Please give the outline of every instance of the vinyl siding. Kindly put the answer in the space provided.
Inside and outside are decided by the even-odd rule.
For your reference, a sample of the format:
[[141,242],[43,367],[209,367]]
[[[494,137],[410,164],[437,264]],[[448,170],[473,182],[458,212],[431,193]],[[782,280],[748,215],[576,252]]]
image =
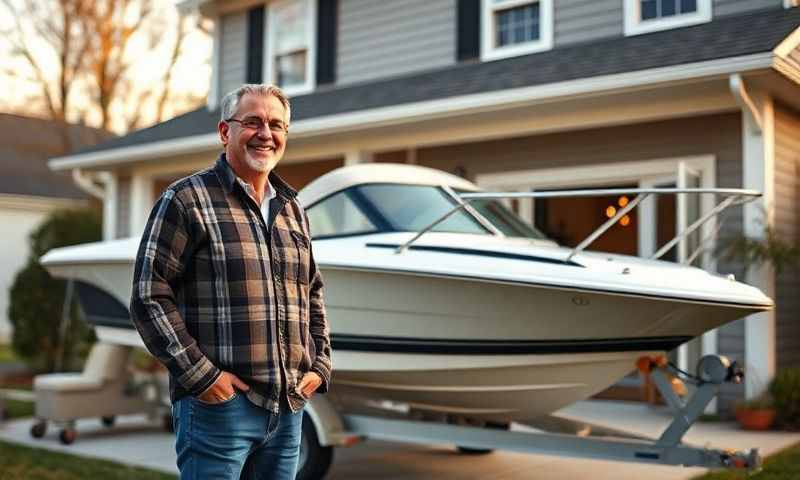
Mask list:
[[455,63],[456,39],[456,13],[454,0],[405,0],[401,2],[380,2],[372,0],[341,0],[339,14],[339,33],[337,75],[337,84],[341,85],[362,82],[448,66]]
[[557,0],[554,4],[554,43],[556,48],[565,45],[593,40],[600,38],[614,37],[623,35],[623,2],[619,0]]
[[[797,210],[800,206],[800,114],[776,104],[775,118],[775,230],[782,240],[800,245],[800,214]],[[800,367],[800,298],[797,294],[800,290],[800,269],[789,268],[776,277],[776,325],[777,367]]]
[[219,86],[220,98],[229,92],[237,88],[245,82],[247,69],[247,10],[225,15],[221,17],[220,43],[219,60]]
[[129,236],[130,212],[131,182],[130,177],[119,177],[117,181],[116,226],[116,238],[124,238]]
[[714,16],[721,16],[735,14],[769,8],[782,8],[783,4],[783,0],[713,0],[713,12]]
[[[712,154],[717,160],[717,186],[741,188],[742,176],[741,117],[737,112],[683,119],[542,135],[419,149],[417,153],[418,164],[452,172],[462,172],[472,180],[478,174],[531,169],[582,166],[621,162]],[[719,332],[720,353],[735,359],[744,360],[744,325],[742,319],[721,328]],[[720,234],[721,238],[729,238],[741,233],[742,214],[740,210],[727,212]],[[743,395],[743,387],[739,385],[726,385],[722,390],[719,403],[721,411],[730,412],[733,403]],[[743,271],[740,265],[718,257],[717,270],[721,273],[734,273],[737,278],[743,278]],[[714,129],[708,129],[708,125],[714,125]]]

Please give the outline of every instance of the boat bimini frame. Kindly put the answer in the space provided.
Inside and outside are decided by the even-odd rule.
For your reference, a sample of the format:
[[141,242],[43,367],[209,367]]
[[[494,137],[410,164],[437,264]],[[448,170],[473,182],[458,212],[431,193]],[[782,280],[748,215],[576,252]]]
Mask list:
[[[636,196],[577,245],[564,260],[566,264],[577,254],[584,250],[607,231],[623,217],[651,195],[667,195],[687,194],[696,195],[709,194],[724,198],[708,212],[681,231],[652,255],[651,259],[659,259],[678,243],[711,219],[722,213],[725,209],[753,201],[760,197],[761,193],[755,190],[720,188],[655,188],[564,190],[540,192],[499,192],[457,193],[445,185],[443,188],[456,199],[457,203],[448,211],[421,230],[416,235],[396,249],[396,253],[402,253],[424,234],[460,210],[464,209],[481,219],[481,216],[469,204],[475,201],[484,200],[517,199],[527,198],[534,199],[628,195]],[[723,224],[719,222],[713,232],[701,240],[698,247],[686,257],[683,263],[690,265],[703,250],[707,242],[716,235]]]
[[[756,470],[762,465],[758,449],[747,451],[719,450],[685,444],[681,439],[718,393],[722,383],[741,383],[743,370],[723,356],[709,355],[700,359],[695,375],[684,372],[669,364],[665,356],[641,357],[636,366],[642,374],[649,376],[673,412],[673,420],[657,439],[607,427],[595,425],[555,415],[549,415],[530,425],[534,428],[494,425],[466,426],[456,418],[439,421],[422,421],[415,419],[413,410],[406,411],[407,417],[400,419],[369,414],[339,414],[326,398],[315,395],[306,410],[316,434],[313,438],[318,442],[303,461],[318,462],[314,453],[337,446],[349,446],[367,438],[421,444],[454,444],[465,450],[480,451],[503,450],[570,457],[677,466]],[[684,400],[676,393],[675,380],[678,376],[695,386],[691,396]],[[329,455],[320,461],[330,461]]]

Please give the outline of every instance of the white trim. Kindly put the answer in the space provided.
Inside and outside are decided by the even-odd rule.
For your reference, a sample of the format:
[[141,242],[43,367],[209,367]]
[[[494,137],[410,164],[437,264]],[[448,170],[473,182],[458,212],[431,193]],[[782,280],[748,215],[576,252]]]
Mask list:
[[128,236],[140,236],[146,225],[148,214],[152,208],[153,204],[153,193],[154,183],[152,178],[135,172],[131,177],[130,184],[129,215],[129,225]]
[[[529,105],[591,95],[597,95],[669,83],[686,81],[704,77],[721,77],[738,72],[770,68],[773,62],[772,52],[758,54],[610,75],[511,89],[495,92],[482,93],[373,109],[356,112],[332,115],[294,122],[292,126],[292,138],[300,138],[356,130],[367,126],[373,127],[418,122],[423,118],[440,118]],[[49,161],[50,168],[56,171],[85,167],[93,167],[159,158],[166,156],[213,150],[219,148],[218,133],[209,133],[100,151],[54,158]]]
[[344,166],[348,166],[360,164],[365,163],[370,163],[372,160],[372,153],[361,150],[352,150],[345,153]]
[[301,85],[296,85],[281,87],[284,92],[290,96],[306,94],[314,90],[316,83],[317,31],[317,0],[278,0],[267,4],[267,8],[265,8],[266,42],[264,66],[264,75],[265,83],[275,83],[274,58],[275,33],[277,29],[273,23],[275,18],[273,11],[281,6],[295,2],[305,2],[307,28],[306,33],[307,50],[306,55],[306,75],[305,82]]
[[[553,45],[554,16],[553,11],[553,0],[506,0],[501,3],[495,3],[491,0],[482,0],[481,19],[481,61],[488,61],[540,52],[552,49]],[[540,10],[539,25],[540,23],[539,40],[499,47],[495,45],[496,35],[494,17],[496,11],[514,7],[522,6],[538,2]]]
[[[774,164],[775,160],[774,107],[772,99],[763,95],[755,96],[761,113],[762,127],[760,133],[753,125],[751,116],[743,114],[742,137],[743,188],[750,188],[762,191],[762,198],[743,206],[743,222],[744,234],[751,238],[764,238],[763,222],[766,220],[770,225],[774,225]],[[745,320],[745,365],[749,373],[745,379],[745,394],[748,399],[757,397],[765,390],[775,373],[776,363],[775,310],[747,316]],[[775,274],[769,265],[751,265],[747,272],[746,282],[759,288],[767,295],[774,298],[775,292]]]
[[800,6],[800,0],[783,0],[783,4],[786,9],[794,7]]
[[211,62],[212,69],[209,92],[207,100],[207,107],[210,111],[216,109],[219,104],[220,98],[220,74],[219,76],[220,64],[221,40],[222,32],[221,17],[217,14],[213,19],[214,30],[213,33],[213,42]]
[[55,197],[49,197],[29,195],[9,194],[4,194],[0,193],[0,209],[21,210],[39,212],[47,212],[58,209],[86,207],[89,203],[85,200],[79,199],[71,199]]
[[693,13],[674,15],[657,19],[641,20],[641,0],[624,0],[624,27],[625,35],[629,36],[676,28],[710,22],[712,19],[712,0],[697,0],[697,11]]

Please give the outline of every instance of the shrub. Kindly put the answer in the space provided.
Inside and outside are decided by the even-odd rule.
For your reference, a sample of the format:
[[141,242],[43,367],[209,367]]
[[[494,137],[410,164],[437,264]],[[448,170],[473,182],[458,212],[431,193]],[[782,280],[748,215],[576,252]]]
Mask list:
[[53,248],[99,240],[101,236],[101,224],[99,215],[93,209],[56,211],[50,216],[29,236],[30,256],[25,267],[17,273],[10,289],[10,302],[8,315],[13,327],[12,345],[17,354],[36,372],[53,372],[61,359],[63,369],[69,370],[78,367],[81,359],[86,353],[90,344],[94,339],[92,331],[81,319],[77,303],[73,301],[69,306],[70,326],[62,342],[60,328],[64,305],[66,281],[51,277],[39,263],[40,256]]
[[800,429],[800,368],[784,368],[779,371],[771,383],[769,389],[775,407],[777,412],[777,418],[778,424],[784,428],[795,430]]

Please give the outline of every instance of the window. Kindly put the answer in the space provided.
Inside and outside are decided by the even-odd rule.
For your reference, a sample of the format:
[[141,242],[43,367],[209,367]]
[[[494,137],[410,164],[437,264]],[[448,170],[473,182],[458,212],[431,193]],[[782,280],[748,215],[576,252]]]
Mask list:
[[553,43],[553,0],[482,0],[483,4],[482,13],[482,60],[490,60],[527,54],[550,49]]
[[316,204],[307,210],[313,238],[335,235],[344,235],[377,231],[377,227],[366,217],[347,195],[345,192],[340,192]]
[[265,78],[284,89],[289,95],[306,93],[312,90],[315,82],[316,32],[316,0],[281,0],[269,4],[267,13],[268,27],[266,73]]
[[708,22],[712,17],[712,9],[711,0],[625,0],[625,35],[634,35]]

